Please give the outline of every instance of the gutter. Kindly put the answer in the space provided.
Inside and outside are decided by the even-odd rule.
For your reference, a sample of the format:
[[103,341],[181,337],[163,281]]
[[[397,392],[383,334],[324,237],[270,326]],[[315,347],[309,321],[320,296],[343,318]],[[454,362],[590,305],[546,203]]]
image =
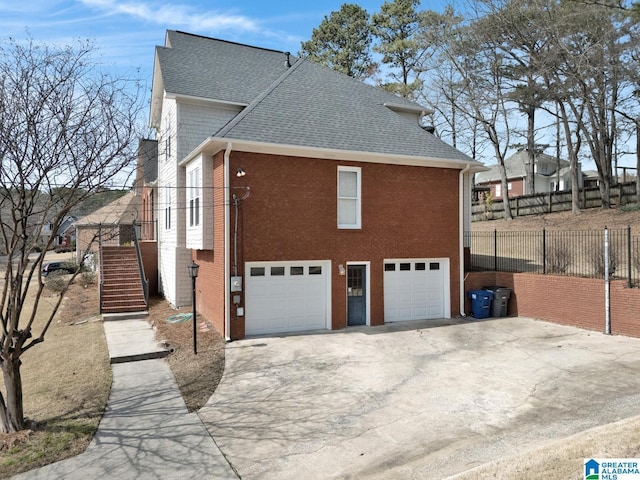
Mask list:
[[231,341],[230,334],[230,293],[231,295],[230,275],[230,203],[229,199],[230,185],[229,164],[232,147],[232,143],[228,141],[224,155],[223,177],[224,205],[224,290],[225,294],[224,303],[224,310],[225,322],[224,333],[226,342]]
[[235,151],[254,153],[282,155],[331,160],[350,161],[396,165],[430,167],[453,169],[458,169],[469,166],[478,172],[489,170],[483,164],[469,158],[450,159],[433,157],[421,157],[405,154],[393,154],[345,150],[332,148],[316,147],[288,144],[277,144],[226,137],[219,137],[211,136],[206,139],[179,162],[179,166],[185,166],[198,155],[202,153],[213,155],[224,149],[229,143],[233,143]]
[[464,175],[470,170],[472,166],[471,164],[467,164],[459,173],[459,286],[459,296],[460,314],[463,318],[466,316],[464,307],[465,307],[464,276],[464,195]]

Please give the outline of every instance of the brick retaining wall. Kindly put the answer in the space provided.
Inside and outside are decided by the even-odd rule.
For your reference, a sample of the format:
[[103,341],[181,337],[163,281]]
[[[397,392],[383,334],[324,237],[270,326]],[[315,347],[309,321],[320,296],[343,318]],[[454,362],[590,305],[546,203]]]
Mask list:
[[[567,325],[604,332],[606,316],[605,311],[605,282],[601,279],[595,279],[522,273],[492,272],[474,272],[467,275],[465,283],[465,291],[480,289],[485,286],[493,285],[504,286],[512,289],[512,294],[508,304],[508,314],[541,319]],[[610,285],[610,307],[611,333],[636,337],[640,337],[640,289],[629,289],[625,280],[613,280]],[[466,299],[466,312],[470,314],[471,308],[470,301]]]

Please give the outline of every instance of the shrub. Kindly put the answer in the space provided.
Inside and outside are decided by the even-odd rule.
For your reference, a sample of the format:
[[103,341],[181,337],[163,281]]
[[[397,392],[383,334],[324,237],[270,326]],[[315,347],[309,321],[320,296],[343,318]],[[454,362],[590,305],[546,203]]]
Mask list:
[[[589,252],[590,260],[594,273],[598,276],[604,276],[605,272],[605,260],[604,243],[599,243],[591,248]],[[615,244],[610,243],[609,248],[609,278],[613,277],[618,267],[620,258],[618,250]]]
[[486,193],[482,193],[481,200],[483,207],[484,213],[483,211],[483,216],[485,220],[489,220],[493,219],[493,197],[491,191]]
[[46,287],[52,292],[59,293],[63,291],[67,284],[68,280],[65,276],[65,272],[59,271],[54,271],[49,274],[46,278],[45,283]]
[[546,268],[548,273],[555,274],[566,274],[570,265],[571,265],[573,257],[573,253],[569,245],[562,239],[557,239],[550,242],[546,247]]
[[95,273],[90,271],[85,271],[80,274],[79,279],[80,283],[83,287],[87,287],[89,285],[93,284],[95,280]]
[[621,210],[626,212],[629,211],[640,211],[640,203],[635,203],[631,204],[628,204],[621,207]]

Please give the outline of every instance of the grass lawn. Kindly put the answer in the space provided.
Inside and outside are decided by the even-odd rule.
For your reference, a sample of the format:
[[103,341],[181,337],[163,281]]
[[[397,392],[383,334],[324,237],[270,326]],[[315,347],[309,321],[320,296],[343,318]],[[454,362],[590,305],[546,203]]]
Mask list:
[[[0,435],[0,479],[81,453],[89,443],[100,421],[110,391],[111,375],[107,347],[98,307],[98,289],[95,283],[85,288],[78,284],[72,286],[43,342],[24,353],[22,367],[24,410],[30,429],[13,435]],[[36,329],[43,324],[57,298],[57,294],[46,289],[41,304],[42,308],[35,323]]]

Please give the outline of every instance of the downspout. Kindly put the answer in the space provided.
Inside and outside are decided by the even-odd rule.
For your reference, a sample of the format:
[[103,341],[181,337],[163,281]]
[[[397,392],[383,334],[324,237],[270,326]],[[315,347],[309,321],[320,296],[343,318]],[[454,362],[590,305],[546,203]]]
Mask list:
[[464,318],[466,316],[465,312],[464,275],[464,200],[465,195],[464,188],[464,175],[471,169],[471,165],[467,164],[464,169],[461,170],[459,176],[459,280],[460,284],[459,289],[460,315]]
[[230,155],[233,143],[229,142],[224,153],[223,181],[224,201],[224,245],[224,288],[225,296],[224,300],[225,330],[225,339],[227,342],[231,341],[230,334],[230,280],[230,194],[230,184],[229,167]]

